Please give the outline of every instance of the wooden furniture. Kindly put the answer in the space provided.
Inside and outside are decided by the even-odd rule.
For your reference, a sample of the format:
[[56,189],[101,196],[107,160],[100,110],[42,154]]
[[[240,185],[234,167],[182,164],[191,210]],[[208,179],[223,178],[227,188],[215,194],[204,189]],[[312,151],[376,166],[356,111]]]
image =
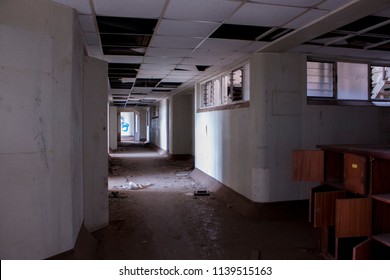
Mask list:
[[320,145],[318,150],[294,150],[292,156],[293,163],[292,170],[293,181],[307,181],[320,182],[320,185],[311,189],[310,197],[309,220],[317,228],[321,229],[321,238],[320,242],[323,253],[329,258],[342,259],[390,259],[390,145]]

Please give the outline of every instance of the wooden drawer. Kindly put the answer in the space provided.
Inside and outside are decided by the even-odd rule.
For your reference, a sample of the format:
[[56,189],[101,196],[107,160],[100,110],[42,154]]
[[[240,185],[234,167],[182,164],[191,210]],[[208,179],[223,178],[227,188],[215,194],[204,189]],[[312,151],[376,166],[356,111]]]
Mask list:
[[345,197],[345,191],[341,190],[337,188],[325,185],[322,185],[311,189],[310,202],[309,217],[309,221],[313,222],[314,227],[332,226],[335,225],[335,204],[337,199]]
[[345,153],[344,156],[344,185],[346,190],[363,195],[367,194],[367,159],[366,157]]
[[350,237],[355,237],[370,236],[372,231],[372,202],[371,198],[350,198],[346,199],[336,199],[336,207],[335,234],[337,238]]

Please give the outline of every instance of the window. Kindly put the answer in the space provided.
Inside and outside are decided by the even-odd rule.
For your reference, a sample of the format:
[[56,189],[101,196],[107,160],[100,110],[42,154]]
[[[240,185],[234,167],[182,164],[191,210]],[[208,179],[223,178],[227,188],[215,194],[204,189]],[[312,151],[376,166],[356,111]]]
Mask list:
[[317,62],[307,62],[307,97],[334,97],[334,71],[333,63]]
[[219,106],[230,104],[240,101],[249,100],[249,64],[246,65],[217,77],[200,84],[200,108],[214,107]]
[[390,101],[390,67],[376,66],[371,66],[371,99],[373,100],[377,100]]
[[[311,61],[307,61],[307,96],[312,104],[316,104],[314,100],[321,101],[335,101],[330,104],[341,104],[339,101],[343,101],[342,104],[357,104],[355,105],[365,104],[360,101],[367,103],[366,101],[376,101],[386,103],[382,101],[390,102],[390,67],[378,66],[371,66],[367,63],[345,62],[335,61],[331,62]],[[377,102],[371,102],[377,105]]]

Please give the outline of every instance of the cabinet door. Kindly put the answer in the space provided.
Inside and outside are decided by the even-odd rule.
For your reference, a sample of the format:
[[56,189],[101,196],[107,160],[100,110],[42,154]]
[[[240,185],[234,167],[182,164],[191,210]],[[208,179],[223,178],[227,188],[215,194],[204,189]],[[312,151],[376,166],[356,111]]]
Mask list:
[[324,177],[324,155],[323,151],[317,150],[294,150],[292,154],[292,177],[293,181],[323,182]]
[[367,161],[366,157],[364,157],[346,153],[344,156],[344,184],[346,189],[352,192],[364,195],[367,191],[366,190],[367,181],[366,183]]
[[313,222],[314,227],[318,227],[329,226],[335,225],[335,207],[336,199],[343,198],[345,197],[345,191],[340,190],[324,185],[312,189],[311,194],[310,211],[309,220]]
[[369,239],[359,244],[353,248],[353,259],[356,260],[367,260],[371,259],[372,251],[372,241]]
[[353,198],[349,199],[336,199],[336,219],[335,223],[336,237],[340,238],[345,237],[352,237],[369,236],[371,235],[372,213],[372,203],[371,198]]

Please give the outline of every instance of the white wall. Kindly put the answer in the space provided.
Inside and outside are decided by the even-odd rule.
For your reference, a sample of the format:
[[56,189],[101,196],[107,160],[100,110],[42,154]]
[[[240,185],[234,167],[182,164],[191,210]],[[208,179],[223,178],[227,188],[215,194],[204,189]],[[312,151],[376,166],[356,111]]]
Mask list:
[[195,166],[202,171],[228,186],[237,192],[242,194],[247,197],[251,197],[250,189],[251,179],[251,165],[248,157],[251,153],[248,143],[250,142],[251,132],[249,126],[250,112],[249,108],[241,108],[237,109],[197,113],[195,117]]
[[73,248],[83,218],[82,199],[82,166],[80,154],[81,149],[82,115],[80,103],[82,96],[81,79],[77,76],[82,76],[82,51],[78,29],[73,11],[48,1],[12,0],[1,0],[0,6],[0,126],[2,130],[0,140],[0,183],[1,187],[0,202],[0,219],[1,223],[0,240],[0,259],[42,259],[68,250]]
[[185,154],[189,155],[192,154],[193,132],[193,103],[192,94],[184,94],[180,95],[175,95],[169,98],[171,104],[169,112],[169,150],[171,154],[176,155]]
[[306,98],[306,56],[298,54],[253,54],[250,63],[250,108],[195,113],[195,166],[199,169],[241,194],[256,202],[268,202],[303,199],[308,198],[309,185],[299,184],[291,182],[291,153],[293,149],[313,149],[318,144],[357,143],[375,143],[388,141],[390,128],[388,117],[388,110],[375,107],[329,106],[307,105]]
[[158,118],[153,118],[151,121],[151,126],[150,130],[151,138],[151,143],[155,145],[163,150],[168,151],[169,149],[168,143],[169,131],[169,99],[164,99],[160,101],[159,102],[157,106],[159,106],[159,114]]
[[109,121],[108,119],[109,127],[109,148],[113,151],[117,150],[117,129],[118,123],[117,125],[118,118],[117,113],[118,115],[118,111],[116,106],[109,106]]
[[84,186],[84,196],[85,226],[91,232],[108,225],[108,169],[107,146],[107,84],[106,80],[107,76],[107,62],[97,59],[85,56],[84,75],[83,127],[83,152]]

